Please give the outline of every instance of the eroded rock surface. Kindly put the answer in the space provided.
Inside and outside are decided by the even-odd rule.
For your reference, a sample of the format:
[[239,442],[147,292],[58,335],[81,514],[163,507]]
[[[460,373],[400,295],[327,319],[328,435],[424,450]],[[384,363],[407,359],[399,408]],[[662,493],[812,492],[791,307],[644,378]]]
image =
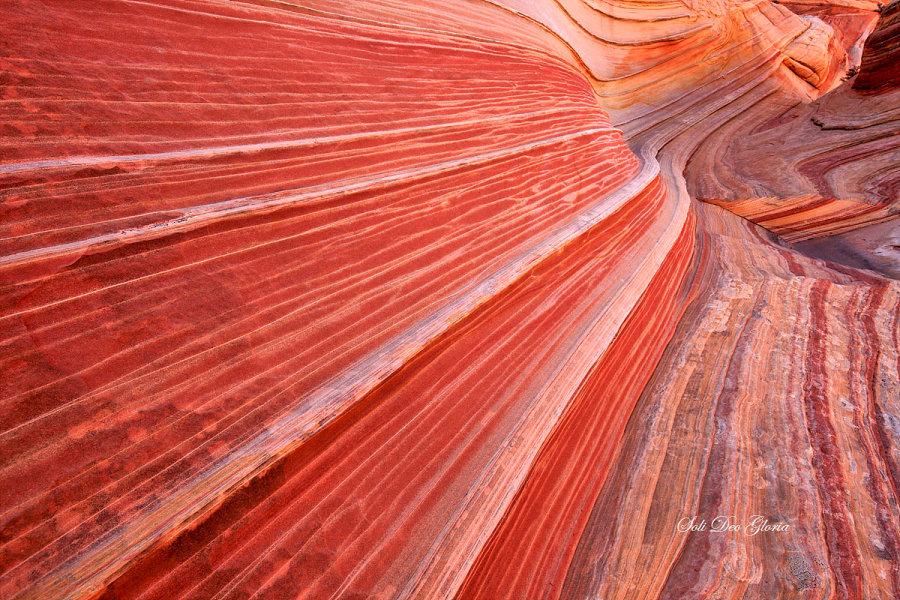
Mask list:
[[[0,598],[857,598],[900,598],[900,284],[898,280],[898,110],[891,12],[866,1],[799,2],[531,0],[81,2],[15,1],[0,7],[0,116]],[[686,531],[684,521],[724,516],[744,525],[761,516],[775,530]]]

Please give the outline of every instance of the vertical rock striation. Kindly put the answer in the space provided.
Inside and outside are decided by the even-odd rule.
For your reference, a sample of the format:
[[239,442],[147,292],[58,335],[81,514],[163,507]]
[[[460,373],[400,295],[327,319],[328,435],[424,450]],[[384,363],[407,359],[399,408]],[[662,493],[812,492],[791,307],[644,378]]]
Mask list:
[[861,60],[859,76],[853,81],[853,88],[862,90],[879,91],[888,88],[897,88],[900,83],[900,36],[900,3],[894,1],[885,6],[880,6],[880,17],[876,28],[869,37]]

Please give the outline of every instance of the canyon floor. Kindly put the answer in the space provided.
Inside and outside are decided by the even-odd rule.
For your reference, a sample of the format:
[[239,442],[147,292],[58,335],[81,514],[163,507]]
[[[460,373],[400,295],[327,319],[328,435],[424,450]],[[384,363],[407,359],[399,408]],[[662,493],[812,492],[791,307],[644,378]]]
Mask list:
[[592,599],[900,599],[900,5],[858,0],[154,0],[8,0],[0,10],[0,599]]

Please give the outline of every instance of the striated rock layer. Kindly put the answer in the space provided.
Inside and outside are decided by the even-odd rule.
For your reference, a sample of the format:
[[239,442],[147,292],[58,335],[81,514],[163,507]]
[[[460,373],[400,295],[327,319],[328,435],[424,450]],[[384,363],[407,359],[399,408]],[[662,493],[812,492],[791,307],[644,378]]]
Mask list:
[[900,3],[895,0],[886,6],[880,6],[880,17],[875,30],[869,38],[862,56],[860,67],[861,71],[853,83],[853,88],[871,91],[879,91],[888,88],[896,88],[900,83]]
[[[1,7],[0,206],[0,598],[900,598],[900,226],[900,103],[894,77],[893,11],[862,0],[788,3],[486,0],[52,2],[20,1]],[[720,516],[742,526],[721,532],[683,527]],[[758,517],[773,526],[759,533],[744,526]]]

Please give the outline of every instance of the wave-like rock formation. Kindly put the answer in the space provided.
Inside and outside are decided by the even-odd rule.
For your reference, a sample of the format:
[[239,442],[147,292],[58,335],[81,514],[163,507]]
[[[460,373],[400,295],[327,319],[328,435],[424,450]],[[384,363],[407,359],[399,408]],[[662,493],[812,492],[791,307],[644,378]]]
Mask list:
[[896,88],[900,83],[900,3],[895,0],[886,6],[879,5],[879,11],[881,15],[875,30],[869,37],[860,64],[861,71],[853,83],[853,88],[874,91],[882,90],[886,88]]
[[[18,1],[0,6],[0,406],[0,598],[604,598],[900,598],[900,148],[895,9],[864,0],[647,2],[639,0],[282,0]],[[734,526],[711,532],[717,516]]]

